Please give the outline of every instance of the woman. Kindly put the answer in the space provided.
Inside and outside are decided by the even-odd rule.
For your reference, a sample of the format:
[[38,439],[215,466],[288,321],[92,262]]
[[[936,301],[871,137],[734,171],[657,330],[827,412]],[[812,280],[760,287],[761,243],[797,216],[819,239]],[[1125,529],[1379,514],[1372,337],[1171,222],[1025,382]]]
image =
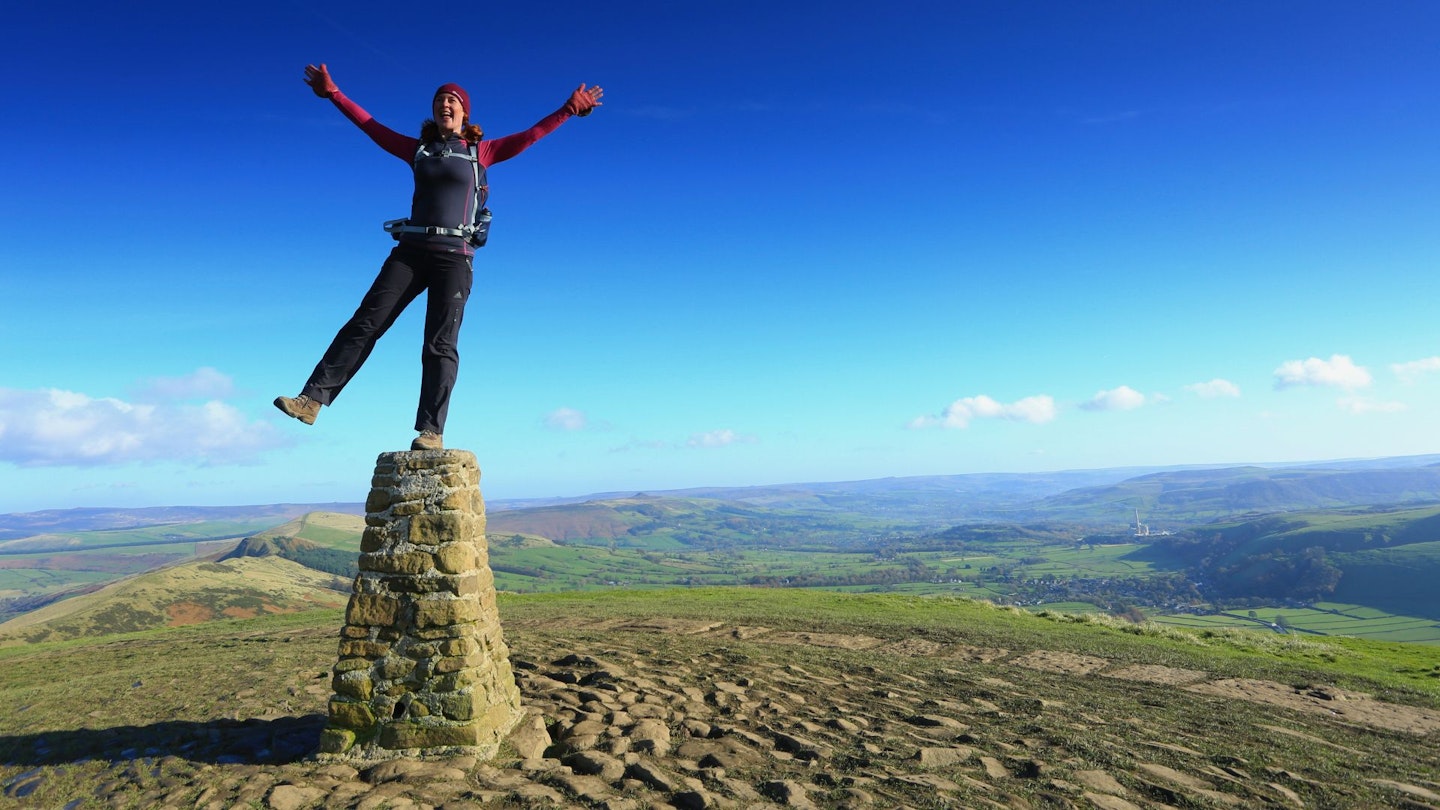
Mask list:
[[380,124],[340,92],[323,64],[305,67],[305,81],[317,96],[327,98],[381,148],[412,165],[415,181],[410,218],[389,229],[398,241],[352,318],[341,328],[297,397],[277,397],[274,404],[287,415],[313,425],[321,406],[331,405],[368,356],[377,341],[412,300],[428,289],[422,358],[422,382],[411,450],[442,450],[443,430],[458,369],[458,334],[471,287],[474,242],[484,243],[470,233],[489,193],[482,168],[512,158],[574,116],[586,116],[601,104],[602,88],[579,85],[562,107],[525,131],[486,141],[480,128],[469,120],[472,109],[468,93],[455,83],[440,86],[432,99],[432,119],[424,122],[419,139],[402,135]]

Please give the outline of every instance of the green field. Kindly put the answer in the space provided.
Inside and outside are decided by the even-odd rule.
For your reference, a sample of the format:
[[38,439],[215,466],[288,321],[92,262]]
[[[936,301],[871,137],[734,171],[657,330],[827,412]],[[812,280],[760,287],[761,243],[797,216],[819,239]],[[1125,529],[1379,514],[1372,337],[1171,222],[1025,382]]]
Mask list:
[[360,531],[358,527],[363,525],[363,520],[357,516],[332,513],[312,513],[277,528],[277,532],[282,530],[287,534],[293,529],[293,536],[308,541],[324,548],[352,551],[358,551]]
[[985,553],[959,553],[955,551],[920,551],[889,555],[871,552],[809,551],[786,549],[731,549],[719,551],[644,550],[573,545],[518,549],[498,544],[491,547],[491,562],[500,588],[522,592],[546,592],[615,586],[648,588],[681,585],[753,585],[830,588],[848,590],[898,590],[918,592],[1002,595],[1004,589],[989,588],[986,581],[1142,577],[1162,571],[1153,561],[1126,559],[1141,545],[1129,544],[1079,549],[1029,544],[987,549]]
[[1160,624],[1197,629],[1239,628],[1278,633],[1282,627],[1289,632],[1302,635],[1341,636],[1384,641],[1440,645],[1440,622],[1431,619],[1389,614],[1375,608],[1341,603],[1322,602],[1306,608],[1261,608],[1202,616],[1178,615],[1152,616],[1151,620]]
[[24,593],[46,593],[99,582],[106,582],[115,579],[111,572],[83,571],[63,571],[37,567],[0,569],[0,596],[17,596]]

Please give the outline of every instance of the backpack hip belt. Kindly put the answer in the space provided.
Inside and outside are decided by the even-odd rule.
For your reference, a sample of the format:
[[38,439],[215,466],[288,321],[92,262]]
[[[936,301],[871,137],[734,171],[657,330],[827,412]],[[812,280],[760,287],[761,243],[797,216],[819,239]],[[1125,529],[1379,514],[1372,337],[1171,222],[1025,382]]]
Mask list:
[[450,228],[435,226],[428,226],[410,225],[408,219],[398,219],[384,222],[382,226],[387,233],[394,234],[416,234],[435,235],[459,237],[469,239],[474,236],[478,228],[474,226],[458,228]]

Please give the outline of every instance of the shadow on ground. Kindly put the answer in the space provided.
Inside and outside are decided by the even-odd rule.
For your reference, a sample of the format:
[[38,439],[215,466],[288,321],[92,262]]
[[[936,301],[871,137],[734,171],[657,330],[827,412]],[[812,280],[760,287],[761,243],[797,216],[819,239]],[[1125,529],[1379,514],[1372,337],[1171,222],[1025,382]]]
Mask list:
[[100,729],[76,729],[0,737],[0,765],[52,765],[90,760],[123,761],[137,758],[174,756],[197,762],[220,764],[282,764],[302,760],[314,751],[326,722],[324,713],[268,719],[230,720],[224,719],[202,722],[171,721],[142,726],[122,726]]

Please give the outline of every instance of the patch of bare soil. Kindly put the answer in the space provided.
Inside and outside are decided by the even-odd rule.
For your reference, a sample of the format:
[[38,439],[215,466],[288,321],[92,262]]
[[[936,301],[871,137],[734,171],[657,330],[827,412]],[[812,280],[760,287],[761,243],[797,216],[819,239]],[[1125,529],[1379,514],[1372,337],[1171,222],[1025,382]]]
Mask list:
[[[1373,779],[1372,783],[1380,786],[1389,788],[1408,797],[1425,801],[1440,803],[1440,794],[1434,790],[1414,785],[1407,784],[1384,779]],[[1440,784],[1432,783],[1432,787],[1440,788]]]
[[999,648],[985,648],[966,645],[953,645],[948,647],[940,654],[944,657],[953,658],[976,663],[988,663],[1006,658],[1010,655],[1010,651]]
[[170,604],[165,609],[168,626],[176,627],[204,623],[214,619],[214,611],[208,607],[192,602],[181,601]]
[[1184,687],[1189,691],[1250,702],[1277,706],[1368,727],[1385,729],[1418,735],[1426,735],[1440,730],[1440,712],[1382,702],[1362,693],[1349,692],[1328,686],[1291,686],[1268,681],[1249,679],[1224,679]]
[[1148,683],[1175,685],[1184,685],[1207,679],[1209,674],[1202,671],[1154,665],[1135,665],[1101,673],[1106,677]]
[[753,639],[770,632],[773,628],[758,626],[738,626],[724,626],[711,632],[713,636],[722,637],[727,637],[739,640],[746,640]]
[[654,617],[642,620],[625,621],[615,627],[618,629],[631,631],[673,633],[684,635],[693,635],[712,631],[722,626],[721,622],[700,621],[659,617]]
[[838,634],[818,632],[802,632],[776,631],[757,636],[753,639],[758,643],[800,645],[849,650],[863,650],[880,646],[886,642],[882,639],[860,635]]
[[914,638],[907,638],[885,644],[879,651],[884,654],[907,656],[923,656],[934,657],[939,655],[946,645],[926,639]]
[[1017,657],[1011,662],[1016,665],[1065,675],[1087,675],[1096,673],[1110,666],[1111,662],[1106,659],[1063,652],[1044,650],[1037,650]]

